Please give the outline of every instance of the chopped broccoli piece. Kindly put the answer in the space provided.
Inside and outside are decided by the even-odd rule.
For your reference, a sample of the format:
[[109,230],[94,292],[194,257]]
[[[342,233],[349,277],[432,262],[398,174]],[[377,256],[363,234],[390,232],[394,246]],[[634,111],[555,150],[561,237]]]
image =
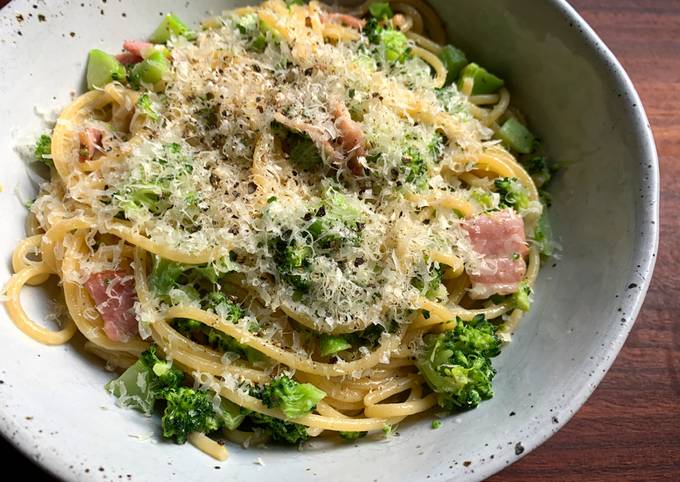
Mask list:
[[154,90],[160,90],[160,82],[163,80],[170,68],[170,64],[163,52],[155,51],[141,62],[135,65],[132,70],[130,76],[130,80],[133,85],[139,84],[140,82],[148,85]]
[[434,419],[431,425],[432,429],[439,429],[442,425],[442,421],[439,419]]
[[504,85],[504,81],[486,70],[475,63],[470,63],[461,71],[459,81],[459,90],[462,88],[463,82],[466,78],[471,78],[473,81],[472,95],[482,95],[495,93],[497,91]]
[[471,189],[470,192],[470,197],[478,203],[485,209],[491,209],[493,206],[493,199],[492,195],[488,191],[481,189]]
[[234,430],[238,428],[245,419],[246,415],[241,407],[226,399],[222,398],[219,407],[215,410],[215,414],[219,422],[220,426],[228,430]]
[[447,70],[447,76],[445,85],[449,85],[455,82],[458,78],[462,69],[469,63],[463,51],[451,45],[445,45],[439,54],[439,57]]
[[322,335],[320,339],[320,354],[324,357],[329,356],[334,354],[348,349],[352,347],[345,337],[341,336],[331,335]]
[[302,425],[282,420],[252,411],[247,418],[248,422],[254,426],[269,433],[274,441],[294,445],[306,441],[309,437],[306,427]]
[[159,116],[155,109],[152,101],[149,95],[145,93],[140,96],[136,104],[140,111],[153,121],[158,121]]
[[126,77],[126,71],[124,66],[113,56],[98,49],[94,49],[89,52],[88,57],[87,72],[86,77],[88,91],[97,88],[101,88],[113,81],[124,81]]
[[374,348],[378,343],[382,335],[385,331],[385,329],[382,325],[372,324],[363,330],[350,333],[344,336],[353,346],[361,347],[359,346],[365,346],[369,348]]
[[304,0],[285,0],[286,5],[290,8],[291,7],[294,5],[299,5],[301,6],[305,4],[307,2]]
[[148,350],[142,353],[137,361],[132,365],[118,378],[109,382],[106,386],[107,390],[119,399],[119,404],[125,407],[137,409],[146,414],[151,413],[157,399],[163,398],[166,392],[180,386],[184,378],[184,374],[180,370],[173,368],[171,364],[157,357],[157,345],[151,345]]
[[323,164],[323,160],[317,147],[312,140],[307,134],[290,129],[277,122],[272,122],[272,129],[273,133],[279,140],[283,151],[293,164],[306,171],[311,170]]
[[[227,258],[222,258],[213,262],[202,265],[190,265],[174,262],[157,256],[153,256],[152,270],[148,278],[149,285],[154,294],[166,300],[171,290],[177,288],[184,290],[194,298],[196,287],[206,283],[213,285],[217,283],[222,276],[230,271],[230,265]],[[227,311],[232,310],[230,303],[226,298],[222,299],[219,294],[208,294],[204,300],[204,304],[210,309],[217,311],[222,302],[227,303]],[[235,315],[240,314],[236,310]]]
[[480,314],[467,323],[458,318],[455,329],[439,334],[426,336],[425,354],[418,360],[416,365],[430,387],[437,395],[438,404],[447,410],[456,411],[474,408],[483,400],[490,399],[493,395],[491,382],[496,372],[493,368],[490,359],[500,353],[500,339],[496,336],[494,326]]
[[180,20],[178,16],[173,13],[169,13],[164,18],[161,23],[154,32],[150,35],[150,41],[156,43],[165,43],[173,36],[182,36],[190,40],[196,39],[196,33],[191,30],[185,23]]
[[402,62],[410,57],[410,50],[408,38],[400,31],[389,29],[383,29],[380,33],[380,42],[384,50],[384,57],[388,62],[393,63]]
[[501,198],[500,207],[511,207],[518,211],[528,208],[530,202],[526,190],[516,178],[506,178],[498,178],[494,181],[494,185]]
[[258,395],[266,406],[270,408],[279,407],[288,418],[297,418],[311,412],[316,406],[318,402],[326,396],[326,393],[309,383],[300,383],[285,375],[273,379],[272,382],[262,387],[258,393]]
[[518,291],[509,296],[508,299],[511,305],[515,308],[526,312],[530,309],[531,303],[531,297],[533,293],[532,288],[525,282],[520,284]]
[[51,157],[51,137],[43,133],[36,142],[33,153],[34,153],[34,158],[36,162],[41,162],[48,166],[53,166],[53,161]]
[[313,220],[307,229],[319,247],[324,248],[338,247],[346,243],[354,244],[358,239],[358,232],[361,225],[361,211],[350,203],[345,195],[329,187],[324,193],[321,207],[308,215],[313,216]]
[[175,442],[180,444],[185,443],[188,435],[193,432],[209,433],[221,428],[221,421],[214,411],[212,397],[206,392],[184,387],[180,387],[167,393],[165,397],[167,404],[162,417],[162,428],[164,437],[174,439]]
[[273,259],[276,265],[277,270],[284,281],[296,288],[301,293],[306,293],[311,286],[307,273],[310,263],[312,252],[311,248],[306,245],[298,245],[294,241],[289,244],[280,237],[270,240],[270,248],[273,252]]
[[403,168],[406,182],[413,184],[419,189],[425,189],[428,184],[428,164],[418,150],[410,147],[405,150],[403,161],[404,161]]
[[394,14],[388,2],[375,2],[370,4],[368,10],[371,16],[377,19],[382,20],[386,20],[393,17]]
[[509,118],[502,126],[498,132],[498,136],[502,141],[505,146],[517,152],[524,154],[528,154],[532,152],[535,142],[535,136],[529,131],[527,127],[522,124],[515,118]]
[[353,442],[357,440],[366,436],[367,432],[365,431],[357,432],[339,431],[338,434],[342,439],[348,442]]
[[551,225],[549,219],[548,214],[545,209],[534,231],[532,238],[533,243],[538,247],[541,254],[545,256],[550,256],[553,254],[554,248]]
[[423,277],[419,276],[414,277],[411,281],[411,285],[420,291],[423,295],[429,299],[435,299],[441,295],[443,286],[442,284],[443,270],[443,266],[433,264],[430,268],[427,278],[428,278],[427,283],[423,280]]

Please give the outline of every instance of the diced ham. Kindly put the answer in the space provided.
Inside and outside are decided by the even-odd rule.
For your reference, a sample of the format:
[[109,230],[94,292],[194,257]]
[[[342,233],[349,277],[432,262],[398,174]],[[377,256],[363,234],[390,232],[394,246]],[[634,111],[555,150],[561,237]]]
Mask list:
[[91,275],[85,283],[85,287],[95,303],[96,308],[104,322],[104,330],[108,338],[114,341],[125,342],[138,333],[138,323],[133,308],[137,299],[133,277],[129,272],[121,271],[103,271]]
[[366,21],[348,14],[330,12],[321,16],[322,22],[335,23],[340,23],[348,26],[355,29],[360,30],[365,26]]
[[123,43],[123,49],[129,53],[135,56],[141,61],[143,57],[143,53],[144,51],[153,47],[152,43],[146,41],[132,40],[128,40]]
[[124,52],[114,56],[118,61],[124,65],[128,65],[138,63],[144,59],[139,55],[128,52]]
[[103,132],[98,129],[89,127],[79,133],[79,138],[82,151],[80,156],[81,160],[89,160],[93,158],[97,147],[101,147]]
[[325,154],[333,160],[337,160],[337,153],[333,146],[327,138],[323,129],[319,127],[300,121],[290,119],[280,113],[276,112],[273,117],[276,121],[289,129],[307,134],[314,143],[323,150]]
[[470,296],[476,299],[486,298],[494,294],[506,295],[516,292],[526,272],[526,265],[523,257],[529,252],[525,236],[523,219],[509,208],[495,213],[480,215],[466,222],[463,226],[469,236],[473,250],[482,258],[481,264],[473,270],[468,272],[472,285]]
[[335,125],[340,133],[340,147],[347,161],[347,165],[351,172],[358,176],[363,175],[363,167],[358,158],[365,155],[364,142],[364,134],[359,124],[353,120],[345,104],[338,102],[334,104],[331,114],[335,119]]

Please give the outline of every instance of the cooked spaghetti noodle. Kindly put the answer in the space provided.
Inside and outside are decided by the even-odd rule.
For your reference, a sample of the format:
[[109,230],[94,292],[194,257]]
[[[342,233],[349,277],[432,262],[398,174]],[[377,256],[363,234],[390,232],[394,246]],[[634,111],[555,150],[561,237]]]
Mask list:
[[[457,389],[443,392],[424,367],[434,355],[433,340],[490,322],[490,340],[507,339],[525,310],[540,265],[542,206],[536,182],[519,161],[504,125],[515,118],[509,110],[510,94],[504,87],[478,93],[486,78],[475,73],[452,83],[450,65],[443,63],[445,32],[432,8],[420,0],[401,0],[391,5],[368,2],[350,11],[337,12],[319,4],[270,0],[259,6],[231,11],[206,21],[198,35],[166,22],[167,48],[127,41],[120,61],[128,64],[127,71],[77,98],[61,114],[51,135],[51,176],[30,209],[38,228],[13,251],[13,275],[6,288],[6,308],[17,327],[42,344],[63,344],[79,332],[86,340],[86,348],[113,366],[161,384],[170,364],[194,380],[193,390],[184,384],[150,395],[123,375],[110,389],[124,405],[148,409],[158,397],[168,404],[163,424],[177,394],[209,393],[215,407],[236,407],[238,422],[220,422],[206,427],[190,426],[181,437],[218,459],[227,459],[226,449],[204,435],[222,428],[227,439],[244,441],[268,428],[276,441],[286,438],[270,427],[302,428],[294,442],[332,430],[346,435],[381,430],[435,406],[469,408],[490,395],[441,365],[436,376],[453,378]],[[59,278],[70,317],[57,332],[31,321],[21,306],[20,291],[25,284],[41,284],[51,276]],[[285,379],[289,390],[315,394],[307,409],[294,414],[282,393],[269,388]],[[169,365],[139,365],[157,350]],[[151,80],[150,69],[168,67],[161,77]],[[494,375],[488,363],[488,383]]]

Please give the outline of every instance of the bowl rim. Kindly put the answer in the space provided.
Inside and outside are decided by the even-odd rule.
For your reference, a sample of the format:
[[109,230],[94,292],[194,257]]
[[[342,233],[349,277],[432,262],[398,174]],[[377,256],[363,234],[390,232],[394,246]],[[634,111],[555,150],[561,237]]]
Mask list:
[[[594,30],[567,0],[547,0],[548,4],[554,8],[584,37],[599,63],[609,66],[610,73],[616,82],[616,86],[631,104],[630,118],[635,128],[636,139],[640,141],[639,153],[651,167],[647,170],[649,177],[646,184],[641,191],[650,202],[641,204],[638,211],[638,224],[648,228],[647,233],[651,234],[636,246],[630,264],[634,266],[639,265],[636,276],[633,272],[625,282],[625,286],[634,283],[639,289],[623,303],[625,312],[629,314],[616,330],[611,330],[608,334],[611,341],[603,351],[614,356],[601,357],[593,368],[594,375],[590,383],[582,385],[581,389],[574,393],[569,402],[565,406],[565,413],[553,427],[547,427],[537,430],[532,437],[523,442],[524,451],[515,458],[513,464],[536,449],[566,425],[581,408],[603,380],[619,354],[640,312],[652,279],[658,250],[659,236],[659,209],[660,191],[658,155],[653,133],[646,113],[639,95],[632,81],[624,68],[610,49]],[[485,464],[474,473],[481,480],[500,472],[506,467],[500,460],[494,464]]]
[[[566,0],[547,0],[547,4],[578,30],[578,34],[584,39],[597,62],[608,69],[617,87],[632,105],[628,116],[635,128],[635,137],[640,143],[638,151],[651,166],[648,172],[648,181],[642,190],[649,202],[640,205],[636,212],[638,224],[648,227],[647,235],[635,247],[631,265],[640,265],[636,273],[631,273],[625,284],[634,283],[639,288],[622,302],[629,314],[624,323],[617,325],[617,329],[608,331],[609,344],[601,352],[613,355],[600,358],[594,365],[593,383],[583,384],[565,405],[564,414],[555,425],[538,428],[533,436],[523,441],[524,451],[512,460],[512,464],[530,453],[557,432],[577,413],[604,378],[619,353],[639,314],[652,278],[659,242],[659,201],[660,197],[659,164],[654,138],[646,113],[634,85],[623,67],[611,51],[584,19]],[[46,450],[40,460],[35,460],[28,450],[30,439],[28,433],[8,417],[4,417],[0,427],[0,435],[31,461],[56,478],[63,479],[74,474],[68,467],[68,461]],[[503,470],[507,465],[499,458],[477,467],[473,477],[483,479]],[[14,8],[19,2],[11,1],[3,6],[0,0],[0,19],[12,17],[19,12]],[[0,416],[4,412],[0,407]]]

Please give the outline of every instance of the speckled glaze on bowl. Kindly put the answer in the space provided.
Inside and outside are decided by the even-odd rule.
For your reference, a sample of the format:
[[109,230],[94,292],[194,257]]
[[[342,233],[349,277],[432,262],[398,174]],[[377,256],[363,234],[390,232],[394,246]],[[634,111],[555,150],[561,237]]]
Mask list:
[[[553,157],[570,163],[554,184],[552,216],[555,233],[562,247],[560,258],[544,266],[536,286],[535,302],[513,342],[496,361],[495,397],[475,410],[447,418],[440,430],[432,430],[428,419],[401,425],[400,436],[384,441],[361,440],[358,444],[340,445],[312,442],[302,451],[283,448],[247,450],[232,446],[229,462],[220,465],[188,446],[178,446],[160,441],[158,422],[117,408],[102,386],[112,376],[74,346],[44,347],[27,338],[0,311],[0,431],[20,449],[60,478],[71,480],[203,480],[220,476],[232,481],[366,480],[393,481],[482,479],[513,462],[555,433],[582,405],[609,368],[635,320],[651,277],[658,239],[658,168],[653,138],[640,101],[627,75],[606,47],[566,2],[558,0],[441,0],[432,2],[448,25],[452,42],[508,81],[514,102],[520,106]],[[82,86],[86,52],[94,46],[116,52],[123,39],[137,38],[151,32],[163,12],[173,11],[192,22],[236,3],[219,0],[191,1],[37,1],[15,0],[0,12],[0,156],[2,160],[0,204],[4,219],[0,233],[3,260],[0,279],[8,279],[10,251],[23,235],[25,213],[17,194],[28,200],[36,190],[27,170],[14,151],[14,146],[42,129],[37,110],[61,109]],[[46,310],[40,291],[29,291],[24,299],[36,316]]]

